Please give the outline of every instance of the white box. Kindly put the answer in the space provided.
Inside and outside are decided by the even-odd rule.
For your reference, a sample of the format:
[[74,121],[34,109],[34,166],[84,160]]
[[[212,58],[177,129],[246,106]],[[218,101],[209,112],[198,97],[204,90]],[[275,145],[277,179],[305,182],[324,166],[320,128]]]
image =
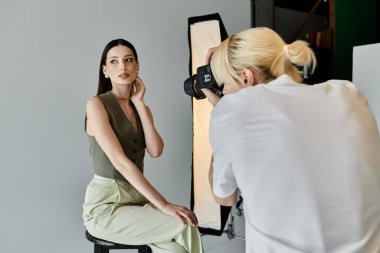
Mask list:
[[375,116],[379,130],[380,128],[380,42],[375,44],[371,44],[353,47],[353,82],[358,88],[368,99],[369,104]]

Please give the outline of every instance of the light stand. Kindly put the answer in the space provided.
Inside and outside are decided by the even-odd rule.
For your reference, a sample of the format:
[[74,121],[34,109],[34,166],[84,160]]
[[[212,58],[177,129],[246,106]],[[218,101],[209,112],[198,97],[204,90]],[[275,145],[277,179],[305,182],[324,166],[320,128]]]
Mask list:
[[[227,226],[227,229],[223,232],[227,234],[227,238],[230,240],[235,239],[246,241],[244,237],[236,236],[235,233],[235,222],[234,217],[231,209],[231,211],[229,214]],[[239,200],[236,205],[237,213],[238,216],[242,216],[243,215],[242,211],[242,207],[241,209],[240,206],[243,200],[241,196],[239,196]]]

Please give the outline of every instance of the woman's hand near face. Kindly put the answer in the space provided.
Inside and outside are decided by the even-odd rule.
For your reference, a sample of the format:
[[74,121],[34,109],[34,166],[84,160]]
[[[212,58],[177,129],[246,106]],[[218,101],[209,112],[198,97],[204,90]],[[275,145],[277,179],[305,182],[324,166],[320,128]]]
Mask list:
[[140,118],[145,138],[146,148],[147,151],[151,157],[158,157],[162,154],[164,146],[163,140],[154,125],[153,115],[148,106],[145,105],[144,98],[145,93],[146,89],[144,83],[138,75],[135,80],[131,89],[131,100],[135,107]]
[[139,103],[137,102],[143,101],[143,100],[145,93],[146,89],[144,84],[140,77],[138,76],[137,75],[135,82],[134,80],[133,86],[131,90],[131,99],[134,104]]

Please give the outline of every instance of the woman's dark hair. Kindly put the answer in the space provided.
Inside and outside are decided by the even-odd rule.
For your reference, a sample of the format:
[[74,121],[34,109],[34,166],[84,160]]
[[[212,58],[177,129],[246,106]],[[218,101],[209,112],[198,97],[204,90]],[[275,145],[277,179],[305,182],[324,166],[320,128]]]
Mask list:
[[95,95],[99,95],[111,90],[112,88],[111,81],[109,78],[105,78],[103,71],[103,65],[106,65],[106,60],[108,52],[114,47],[117,46],[122,45],[127,47],[132,50],[133,53],[135,58],[136,62],[138,62],[138,58],[137,53],[135,48],[130,42],[123,39],[117,39],[110,41],[105,47],[102,54],[100,63],[99,72],[99,77],[97,94]]

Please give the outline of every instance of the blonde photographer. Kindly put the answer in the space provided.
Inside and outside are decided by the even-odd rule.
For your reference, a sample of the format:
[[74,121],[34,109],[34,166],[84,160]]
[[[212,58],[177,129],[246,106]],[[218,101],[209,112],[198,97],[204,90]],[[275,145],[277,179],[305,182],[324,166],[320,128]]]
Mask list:
[[246,235],[246,252],[264,253],[275,252],[283,253],[308,252],[380,252],[380,144],[378,128],[366,99],[351,82],[342,80],[329,80],[323,83],[311,85],[302,84],[302,68],[306,65],[312,72],[316,65],[315,55],[305,42],[299,40],[287,45],[273,30],[266,28],[253,28],[233,35],[211,51],[211,69],[218,85],[224,84],[224,97],[220,99],[208,90],[202,89],[214,106],[210,124],[210,140],[213,152],[213,165],[210,170],[210,182],[217,202],[223,205],[233,205],[236,201],[236,193],[239,188],[243,197]]

